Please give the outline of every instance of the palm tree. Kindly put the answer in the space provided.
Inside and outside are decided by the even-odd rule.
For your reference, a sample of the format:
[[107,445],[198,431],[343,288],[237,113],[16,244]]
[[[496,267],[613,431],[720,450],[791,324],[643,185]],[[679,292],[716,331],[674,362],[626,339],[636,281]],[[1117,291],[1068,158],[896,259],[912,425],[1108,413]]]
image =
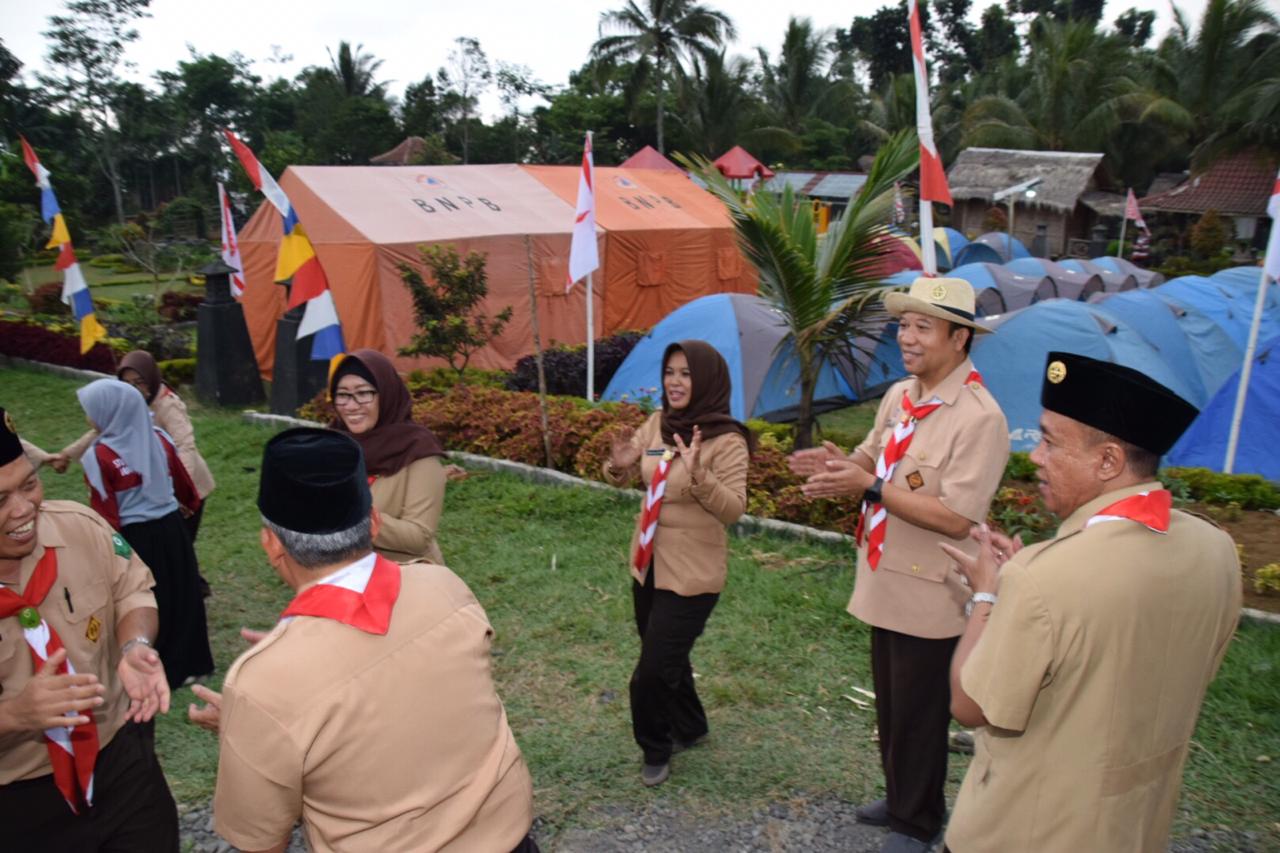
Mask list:
[[826,235],[818,235],[808,199],[798,198],[788,185],[779,197],[762,191],[745,198],[706,158],[676,158],[696,172],[727,207],[742,248],[759,272],[759,294],[774,305],[789,329],[780,346],[791,347],[799,364],[801,395],[795,431],[796,448],[811,446],[813,418],[812,405],[820,368],[829,357],[849,354],[861,339],[876,338],[885,318],[880,296],[889,289],[879,282],[885,252],[888,214],[893,202],[894,184],[918,166],[919,149],[915,132],[903,131],[889,138],[881,147],[860,191],[850,199],[846,211],[830,225]]
[[340,41],[336,58],[330,50],[331,72],[346,95],[355,97],[370,96],[378,98],[384,97],[387,83],[374,83],[374,75],[384,62],[371,54],[362,52],[363,44],[358,44],[353,51],[349,42]]
[[761,107],[750,93],[752,67],[749,61],[741,57],[727,57],[723,51],[704,60],[700,57],[693,58],[691,73],[680,80],[676,93],[678,114],[674,119],[685,131],[683,135],[696,153],[716,155],[755,135],[756,119]]
[[643,8],[634,0],[628,0],[622,9],[602,13],[599,26],[600,37],[592,47],[592,55],[603,69],[627,61],[632,61],[631,89],[635,91],[651,80],[654,86],[657,104],[657,148],[661,152],[665,151],[663,130],[666,76],[668,72],[683,73],[686,60],[698,55],[706,62],[724,42],[737,36],[732,21],[722,12],[688,0],[646,0]]

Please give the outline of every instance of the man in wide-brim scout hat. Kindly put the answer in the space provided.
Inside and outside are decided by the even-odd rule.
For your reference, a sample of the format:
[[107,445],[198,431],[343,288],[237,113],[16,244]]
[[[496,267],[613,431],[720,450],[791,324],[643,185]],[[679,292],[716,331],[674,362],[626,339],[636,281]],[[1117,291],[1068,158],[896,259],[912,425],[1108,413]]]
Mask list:
[[1044,505],[1063,521],[1052,540],[1029,546],[984,528],[974,532],[981,546],[977,557],[952,552],[978,598],[952,665],[952,706],[957,721],[978,728],[974,755],[956,801],[946,840],[952,853],[1034,850],[1043,853],[1165,851],[1177,805],[1182,771],[1204,693],[1225,654],[1239,617],[1242,591],[1239,561],[1230,537],[1210,522],[1172,507],[1172,496],[1155,477],[1158,463],[1196,416],[1196,408],[1138,370],[1068,352],[1049,352],[1044,370],[1040,443],[1031,454]]
[[847,458],[834,444],[793,454],[792,470],[809,478],[802,489],[810,498],[862,497],[858,534],[857,580],[848,611],[872,627],[871,655],[886,798],[858,807],[858,821],[891,828],[881,850],[896,853],[924,852],[940,833],[946,814],[944,794],[950,713],[949,670],[953,650],[964,627],[970,593],[936,544],[946,538],[974,553],[977,545],[966,540],[971,526],[984,520],[1010,454],[1006,419],[967,356],[975,334],[990,331],[974,321],[974,289],[963,279],[920,277],[906,293],[891,293],[884,299],[887,310],[900,321],[896,337],[909,377],[893,386],[881,401],[875,426],[860,446]]
[[914,312],[938,318],[973,329],[977,334],[990,333],[990,329],[976,322],[975,317],[976,300],[972,286],[968,281],[958,278],[933,278],[922,276],[915,279],[907,293],[895,292],[884,296],[885,307],[892,316],[900,317],[907,312]]

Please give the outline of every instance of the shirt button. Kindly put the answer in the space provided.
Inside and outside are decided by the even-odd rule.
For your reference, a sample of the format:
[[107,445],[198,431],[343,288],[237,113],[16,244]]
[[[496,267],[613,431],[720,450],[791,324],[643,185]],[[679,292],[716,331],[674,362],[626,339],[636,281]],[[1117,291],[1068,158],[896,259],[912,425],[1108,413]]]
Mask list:
[[926,454],[921,452],[918,456],[918,457],[920,461],[924,461],[926,458]]
[[912,565],[911,569],[913,573],[919,573],[919,566],[917,565]]

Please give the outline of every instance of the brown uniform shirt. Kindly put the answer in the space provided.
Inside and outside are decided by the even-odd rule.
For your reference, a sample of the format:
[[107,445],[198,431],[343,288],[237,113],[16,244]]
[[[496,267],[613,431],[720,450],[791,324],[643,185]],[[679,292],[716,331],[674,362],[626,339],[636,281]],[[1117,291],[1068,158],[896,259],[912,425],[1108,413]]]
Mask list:
[[[670,462],[654,545],[655,587],[686,596],[721,592],[726,584],[728,549],[726,526],[736,521],[746,509],[749,454],[745,439],[737,432],[722,434],[703,442],[700,452],[704,474],[700,482],[694,483],[684,460],[678,455]],[[655,412],[635,433],[631,442],[641,450],[641,475],[647,488],[657,470],[663,450],[676,448],[662,444],[660,412]],[[644,583],[644,574],[631,565],[639,539],[641,514],[639,512],[627,556],[627,563],[636,582]],[[605,465],[606,478],[618,482]]]
[[261,850],[284,840],[301,815],[312,851],[509,851],[521,841],[532,823],[532,782],[493,685],[490,658],[491,629],[483,610],[464,583],[443,565],[413,564],[403,567],[401,588],[387,635],[374,635],[326,618],[300,617],[283,621],[232,665],[224,684],[217,786],[214,805],[217,831],[238,848]]
[[373,503],[381,515],[382,526],[374,543],[374,550],[388,559],[401,563],[422,561],[442,565],[444,561],[437,539],[437,531],[444,504],[446,478],[440,457],[431,456],[418,459],[393,474],[379,476],[371,485]]
[[166,386],[161,388],[150,406],[155,424],[169,434],[172,439],[180,459],[190,476],[200,498],[206,498],[215,488],[215,482],[208,465],[196,447],[194,431],[186,406],[175,392]]
[[[990,392],[980,384],[965,382],[974,367],[967,358],[932,391],[944,404],[917,423],[906,455],[898,464],[889,483],[905,490],[937,497],[946,508],[976,523],[984,521],[1008,460],[1010,450],[1006,419]],[[954,570],[952,561],[938,548],[939,541],[949,541],[966,552],[977,553],[971,540],[956,542],[937,532],[920,527],[888,513],[883,555],[874,573],[867,562],[865,541],[858,550],[856,583],[847,611],[870,625],[922,638],[939,639],[959,636],[964,630],[963,607],[972,594]],[[918,378],[911,377],[894,385],[884,396],[877,413],[876,425],[858,448],[874,462],[887,445],[903,415],[902,400],[904,389],[916,406],[924,401]]]
[[982,636],[961,672],[962,685],[991,723],[978,732],[975,755],[964,780],[947,833],[947,844],[954,853],[1019,850],[1046,853],[1165,851],[1184,764],[1203,695],[1222,660],[1238,620],[1242,594],[1238,560],[1231,537],[1205,520],[1174,510],[1168,532],[1160,535],[1132,521],[1112,521],[1084,527],[1085,521],[1112,502],[1161,485],[1153,482],[1103,495],[1074,512],[1063,523],[1055,539],[1026,548],[1002,568],[998,600]]
[[[44,500],[37,520],[37,547],[21,564],[17,592],[21,593],[47,548],[57,549],[58,576],[39,611],[59,636],[77,673],[94,673],[106,688],[104,704],[94,712],[100,747],[106,747],[122,725],[129,701],[116,673],[120,658],[116,627],[122,616],[139,607],[156,608],[151,571],[99,515],[86,507],[69,501]],[[0,701],[16,698],[34,674],[32,659],[16,614],[0,620]],[[34,732],[19,745],[0,752],[0,785],[53,773],[42,733]]]

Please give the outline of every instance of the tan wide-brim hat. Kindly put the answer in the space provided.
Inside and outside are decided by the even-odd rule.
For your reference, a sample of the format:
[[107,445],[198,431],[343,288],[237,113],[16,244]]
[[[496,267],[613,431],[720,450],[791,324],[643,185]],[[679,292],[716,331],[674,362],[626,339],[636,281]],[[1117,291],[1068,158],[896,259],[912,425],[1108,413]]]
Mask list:
[[915,279],[907,293],[895,292],[884,296],[884,302],[887,310],[893,317],[899,317],[906,312],[916,312],[945,320],[974,329],[976,333],[988,333],[993,331],[975,321],[975,296],[971,284],[964,279],[956,278],[922,276]]

